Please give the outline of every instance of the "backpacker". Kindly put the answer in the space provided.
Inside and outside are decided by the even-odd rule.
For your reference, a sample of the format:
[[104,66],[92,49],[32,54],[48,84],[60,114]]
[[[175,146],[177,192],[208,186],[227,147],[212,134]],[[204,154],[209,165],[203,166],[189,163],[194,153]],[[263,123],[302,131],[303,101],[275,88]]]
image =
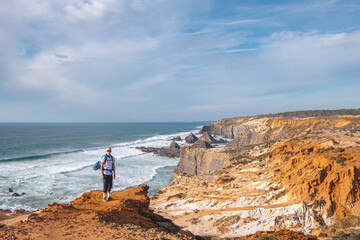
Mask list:
[[[96,162],[93,166],[93,170],[97,170],[100,169],[101,163],[101,161]],[[107,159],[110,158],[111,158],[112,162],[113,161],[113,157],[112,155],[108,156],[106,154],[102,156],[105,158],[105,163]],[[106,169],[104,168],[103,170],[112,172],[112,169]]]

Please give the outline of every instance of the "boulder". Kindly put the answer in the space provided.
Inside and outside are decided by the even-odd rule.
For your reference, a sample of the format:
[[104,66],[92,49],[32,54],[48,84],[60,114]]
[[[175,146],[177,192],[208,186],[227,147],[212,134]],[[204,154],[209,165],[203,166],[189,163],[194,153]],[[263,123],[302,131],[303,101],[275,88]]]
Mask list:
[[209,143],[217,143],[217,140],[212,137],[209,133],[210,132],[205,132],[200,138],[199,136],[199,140],[201,140],[205,141]]
[[217,143],[228,143],[228,141],[221,138],[219,139],[221,140],[217,140]]
[[200,129],[199,134],[202,134],[206,132],[210,132],[210,127],[207,125],[205,125]]
[[194,148],[213,148],[213,146],[209,143],[203,140],[199,140],[201,139],[197,140],[192,146]]
[[177,136],[173,138],[172,137],[171,141],[182,141],[181,137],[179,136]]
[[170,145],[170,149],[176,148],[174,149],[180,149],[180,146],[174,141],[172,141]]
[[192,133],[190,133],[185,139],[186,142],[189,143],[194,143],[199,139]]

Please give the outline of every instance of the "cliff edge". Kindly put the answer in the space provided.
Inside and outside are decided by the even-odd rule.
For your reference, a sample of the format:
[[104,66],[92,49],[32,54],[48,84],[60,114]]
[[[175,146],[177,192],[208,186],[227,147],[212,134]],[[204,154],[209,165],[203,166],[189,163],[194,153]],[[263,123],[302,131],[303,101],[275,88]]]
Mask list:
[[173,220],[175,224],[198,235],[230,239],[257,239],[244,236],[261,231],[288,230],[316,235],[320,238],[355,239],[360,236],[360,190],[360,116],[338,116],[330,118],[316,118],[286,119],[262,117],[226,119],[207,126],[202,129],[214,134],[234,138],[234,142],[227,147],[204,149],[188,147],[182,148],[180,161],[173,174],[173,178],[170,183],[151,198],[151,207],[156,213]]
[[111,194],[113,200],[106,202],[102,202],[102,192],[98,191],[93,191],[85,193],[80,197],[74,200],[69,204],[52,204],[36,213],[31,214],[26,220],[12,226],[3,226],[0,230],[0,238],[5,239],[115,239],[193,239],[197,239],[191,233],[182,231],[175,225],[171,221],[153,213],[149,208],[149,198],[147,195],[148,186],[144,185]]

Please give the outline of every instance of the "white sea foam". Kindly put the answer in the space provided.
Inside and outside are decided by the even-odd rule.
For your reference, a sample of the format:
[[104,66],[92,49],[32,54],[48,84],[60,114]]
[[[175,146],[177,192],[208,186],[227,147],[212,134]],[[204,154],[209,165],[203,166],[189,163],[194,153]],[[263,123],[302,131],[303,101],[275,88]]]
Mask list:
[[[0,193],[0,198],[2,201],[0,205],[0,209],[8,209],[10,210],[23,209],[31,211],[44,207],[53,202],[66,203],[79,196],[84,192],[95,189],[102,189],[102,182],[100,176],[100,171],[94,171],[91,166],[96,162],[100,160],[101,156],[105,154],[106,146],[98,148],[90,148],[75,152],[53,155],[46,158],[37,159],[33,159],[25,161],[15,161],[3,162],[0,171]],[[111,144],[112,149],[112,153],[116,159],[116,177],[113,190],[117,191],[149,181],[157,174],[157,170],[166,166],[176,166],[178,159],[172,159],[155,156],[150,153],[144,153],[134,148],[139,146],[152,147],[166,147],[170,145],[170,139],[179,135],[183,140],[190,132],[175,133],[177,134],[160,135],[128,142]],[[25,194],[19,197],[12,197],[7,188],[13,188],[16,192]],[[186,141],[182,141],[178,144],[184,145]]]

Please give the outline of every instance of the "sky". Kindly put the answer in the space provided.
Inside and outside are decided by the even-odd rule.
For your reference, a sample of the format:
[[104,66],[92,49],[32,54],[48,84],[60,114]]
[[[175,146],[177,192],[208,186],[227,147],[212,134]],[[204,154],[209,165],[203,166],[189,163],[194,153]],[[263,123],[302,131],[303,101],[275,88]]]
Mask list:
[[172,0],[16,0],[12,1],[0,0],[0,122],[81,122],[186,121],[217,120],[223,118],[301,110],[360,108],[360,2],[328,0],[308,1],[252,1]]

